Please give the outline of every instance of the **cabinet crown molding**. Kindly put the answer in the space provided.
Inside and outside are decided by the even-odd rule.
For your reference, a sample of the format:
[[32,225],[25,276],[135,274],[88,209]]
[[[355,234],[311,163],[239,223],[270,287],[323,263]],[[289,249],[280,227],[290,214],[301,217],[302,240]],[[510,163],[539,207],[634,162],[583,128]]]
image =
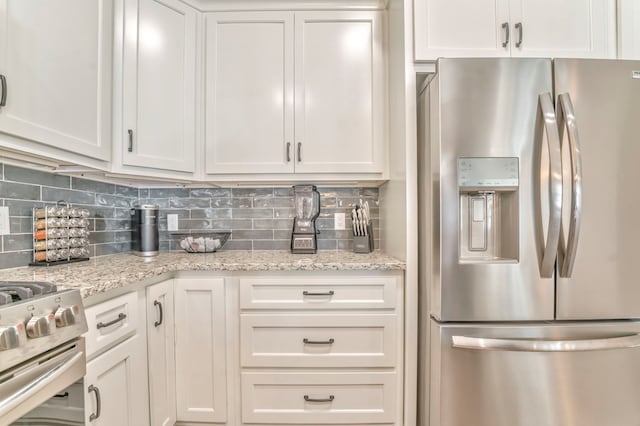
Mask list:
[[282,10],[379,10],[386,9],[389,0],[350,0],[346,1],[342,0],[181,0],[185,3],[203,12],[232,11],[259,11]]

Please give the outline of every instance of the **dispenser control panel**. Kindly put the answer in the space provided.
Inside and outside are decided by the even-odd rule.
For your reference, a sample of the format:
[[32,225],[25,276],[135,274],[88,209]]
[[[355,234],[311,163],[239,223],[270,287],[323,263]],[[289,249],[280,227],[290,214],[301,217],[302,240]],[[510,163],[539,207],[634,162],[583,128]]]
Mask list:
[[459,187],[470,187],[477,188],[490,187],[494,188],[499,187],[517,187],[519,182],[519,169],[518,158],[509,158],[487,157],[483,158],[475,157],[462,157],[458,159],[458,183]]

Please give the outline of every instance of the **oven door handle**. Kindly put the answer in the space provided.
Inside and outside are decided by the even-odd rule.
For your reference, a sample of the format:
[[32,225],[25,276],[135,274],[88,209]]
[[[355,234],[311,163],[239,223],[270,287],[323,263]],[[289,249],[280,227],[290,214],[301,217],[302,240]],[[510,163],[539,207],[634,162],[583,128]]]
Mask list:
[[[60,362],[53,366],[48,368],[44,373],[37,376],[11,394],[0,402],[0,418],[4,420],[7,419],[12,419],[15,414],[13,411],[21,405],[25,403],[36,394],[49,386],[67,373],[79,367],[82,369],[82,376],[86,370],[85,359],[85,355],[83,351],[78,352],[74,351],[70,356],[66,357]],[[63,389],[55,389],[52,393],[58,391]],[[19,416],[26,413],[20,413]]]

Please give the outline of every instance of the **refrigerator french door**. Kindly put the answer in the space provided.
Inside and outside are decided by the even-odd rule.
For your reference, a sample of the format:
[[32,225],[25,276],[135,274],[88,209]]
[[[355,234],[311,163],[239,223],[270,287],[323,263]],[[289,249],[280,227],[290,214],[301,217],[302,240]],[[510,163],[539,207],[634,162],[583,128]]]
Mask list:
[[640,179],[640,168],[634,164],[640,156],[640,62],[622,61],[524,59],[440,59],[436,75],[421,96],[421,203],[421,287],[424,293],[421,315],[423,394],[422,425],[443,426],[601,426],[640,426],[640,293],[634,274],[635,247],[640,239],[640,227],[634,222],[640,203],[635,186]]

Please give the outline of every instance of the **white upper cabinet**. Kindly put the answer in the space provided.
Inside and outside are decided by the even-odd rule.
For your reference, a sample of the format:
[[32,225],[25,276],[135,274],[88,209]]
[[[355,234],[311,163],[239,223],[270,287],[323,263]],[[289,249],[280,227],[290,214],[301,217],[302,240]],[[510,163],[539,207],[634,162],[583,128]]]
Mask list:
[[509,44],[507,38],[509,29],[509,0],[415,0],[414,4],[415,24],[414,28],[416,60],[431,60],[441,57],[463,57],[470,56],[493,57],[509,56]]
[[289,12],[254,12],[232,13],[223,12],[206,15],[206,173],[292,173],[293,167],[293,14]]
[[0,74],[3,82],[0,95],[3,104],[0,108],[0,132],[31,140],[53,147],[99,160],[109,160],[111,155],[111,83],[112,79],[113,5],[112,0],[65,0],[49,1],[27,0],[0,0]]
[[206,137],[206,173],[213,174],[321,173],[328,174],[367,173],[381,175],[385,170],[386,120],[386,95],[384,51],[383,12],[355,11],[286,12],[225,12],[208,14],[206,20]]
[[616,58],[616,0],[415,0],[414,16],[415,60],[434,60],[440,57],[492,57],[496,56],[537,57]]
[[640,1],[636,0],[618,0],[618,33],[619,53],[618,57],[622,59],[640,59]]
[[133,0],[124,2],[123,121],[121,132],[122,143],[120,150],[123,165],[193,173],[195,162],[196,125],[195,121],[196,101],[196,58],[197,12],[178,0]]
[[295,13],[295,106],[296,172],[313,173],[382,173],[386,133],[385,70],[383,56],[384,49],[382,16],[381,12],[307,12]]
[[616,58],[616,14],[615,0],[510,0],[511,43],[511,56],[539,57]]

